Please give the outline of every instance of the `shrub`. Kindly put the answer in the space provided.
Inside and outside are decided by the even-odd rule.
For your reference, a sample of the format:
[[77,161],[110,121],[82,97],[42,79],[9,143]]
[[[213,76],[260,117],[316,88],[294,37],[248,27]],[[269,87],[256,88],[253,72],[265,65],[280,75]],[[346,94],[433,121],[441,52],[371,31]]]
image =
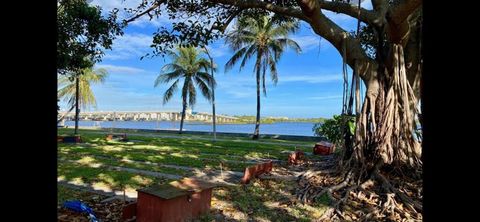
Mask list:
[[333,143],[338,143],[344,140],[344,127],[348,127],[348,131],[347,131],[350,135],[354,135],[355,131],[355,116],[341,115],[334,115],[332,119],[328,119],[323,122],[325,123],[318,123],[314,124],[313,129],[314,134],[318,136],[324,136],[328,140]]

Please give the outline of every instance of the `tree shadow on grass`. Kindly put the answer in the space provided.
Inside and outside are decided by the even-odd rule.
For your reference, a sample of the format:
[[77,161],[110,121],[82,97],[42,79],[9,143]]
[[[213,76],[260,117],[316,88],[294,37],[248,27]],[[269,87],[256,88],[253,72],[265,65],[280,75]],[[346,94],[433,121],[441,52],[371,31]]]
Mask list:
[[[309,221],[320,216],[326,209],[326,205],[322,204],[318,204],[314,207],[292,202],[291,188],[294,182],[280,182],[268,180],[255,180],[246,186],[219,188],[214,194],[215,198],[223,202],[231,203],[231,205],[226,207],[222,213],[223,219],[214,219],[217,221],[303,221]],[[219,212],[214,210],[213,213]],[[229,209],[231,207],[234,209]]]

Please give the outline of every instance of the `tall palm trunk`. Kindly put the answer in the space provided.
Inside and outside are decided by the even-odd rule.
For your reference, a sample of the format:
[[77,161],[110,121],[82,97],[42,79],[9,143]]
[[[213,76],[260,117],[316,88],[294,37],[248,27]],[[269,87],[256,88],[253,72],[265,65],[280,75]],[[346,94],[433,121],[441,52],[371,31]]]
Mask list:
[[182,134],[183,126],[186,113],[186,109],[187,105],[186,98],[184,98],[183,101],[182,116],[181,115],[180,129],[179,134]]
[[[213,81],[211,86],[212,88],[212,112],[213,118],[212,116],[213,126],[213,136],[214,136],[213,140],[216,141],[216,122],[215,105],[215,99],[214,88]],[[211,72],[212,78],[214,77],[213,68]],[[213,60],[211,60],[212,68],[213,66]]]
[[80,109],[79,108],[79,77],[77,73],[76,80],[76,92],[75,101],[76,99],[75,106],[75,125],[74,134],[77,135],[78,133],[78,125]]
[[259,135],[260,117],[260,71],[261,53],[260,49],[257,55],[256,66],[256,77],[257,95],[257,108],[256,121],[255,130],[252,139],[256,140],[259,139]]
[[[212,94],[212,114],[213,134],[213,141],[216,141],[216,122],[215,105],[215,98],[213,80],[211,86]],[[212,79],[214,79],[214,73],[213,68],[214,66],[213,59],[210,55],[208,50],[205,46],[204,48],[206,53],[210,60],[211,68],[211,73]]]

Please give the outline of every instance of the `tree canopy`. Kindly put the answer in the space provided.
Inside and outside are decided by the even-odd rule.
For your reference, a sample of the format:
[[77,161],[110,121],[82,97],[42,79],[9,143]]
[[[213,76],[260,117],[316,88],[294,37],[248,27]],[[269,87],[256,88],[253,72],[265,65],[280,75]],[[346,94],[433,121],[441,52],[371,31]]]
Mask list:
[[112,11],[107,17],[102,16],[102,10],[98,7],[91,6],[84,0],[57,0],[57,71],[60,75],[70,71],[75,72],[79,70],[91,67],[96,62],[100,61],[103,55],[102,49],[110,49],[114,38],[118,35],[123,34],[121,24],[117,22],[117,10]]

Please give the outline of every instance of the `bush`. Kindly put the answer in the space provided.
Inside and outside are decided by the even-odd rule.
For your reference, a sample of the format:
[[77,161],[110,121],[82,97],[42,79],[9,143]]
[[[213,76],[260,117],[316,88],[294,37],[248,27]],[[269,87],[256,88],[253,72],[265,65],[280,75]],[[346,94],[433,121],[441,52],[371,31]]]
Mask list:
[[323,124],[319,123],[314,124],[313,131],[316,136],[324,136],[328,140],[333,143],[338,143],[344,140],[344,127],[348,127],[348,133],[353,136],[355,132],[355,116],[341,115],[334,115],[332,119],[325,120]]

